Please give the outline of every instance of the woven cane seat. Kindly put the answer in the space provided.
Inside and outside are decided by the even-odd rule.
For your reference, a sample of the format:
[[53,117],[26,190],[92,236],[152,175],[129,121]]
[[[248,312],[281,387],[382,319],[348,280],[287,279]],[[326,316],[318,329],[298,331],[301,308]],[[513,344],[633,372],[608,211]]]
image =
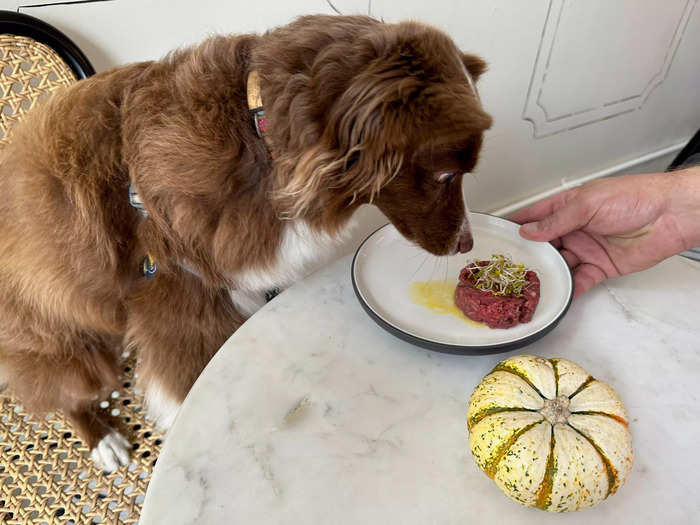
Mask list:
[[5,141],[10,127],[35,105],[47,99],[53,91],[64,88],[77,80],[75,74],[53,49],[42,43],[27,37],[7,34],[1,34],[0,39],[0,100],[2,104],[0,115],[0,140]]
[[[0,386],[0,523],[4,525],[57,524],[79,525],[96,523],[119,524],[137,524],[147,485],[160,450],[163,437],[145,416],[143,397],[134,391],[135,356],[124,356],[122,367],[122,387],[101,403],[99,409],[107,421],[132,443],[131,463],[109,474],[96,469],[90,460],[88,448],[60,412],[44,416],[27,412],[9,390]],[[55,92],[93,73],[92,67],[75,45],[63,35],[43,22],[17,13],[0,11],[0,146],[11,138],[11,128],[25,113]]]
[[123,363],[122,388],[101,403],[99,410],[106,420],[132,443],[131,464],[108,474],[95,468],[89,456],[89,450],[60,412],[43,417],[26,412],[8,390],[0,394],[0,523],[10,525],[49,524],[78,525],[95,523],[118,524],[137,524],[148,483],[161,447],[163,437],[145,416],[142,396],[135,394],[133,386],[135,359],[129,356]]

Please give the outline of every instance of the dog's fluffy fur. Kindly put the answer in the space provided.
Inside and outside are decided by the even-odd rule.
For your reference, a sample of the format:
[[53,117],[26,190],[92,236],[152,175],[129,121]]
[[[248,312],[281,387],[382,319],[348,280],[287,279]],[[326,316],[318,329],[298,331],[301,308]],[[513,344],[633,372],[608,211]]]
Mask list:
[[[225,340],[262,303],[265,290],[291,284],[312,260],[339,240],[353,212],[363,203],[374,202],[405,236],[436,255],[470,247],[460,176],[475,166],[483,131],[491,125],[467,76],[476,79],[486,67],[479,58],[460,52],[445,34],[418,23],[384,24],[366,17],[309,16],[264,35],[213,37],[196,47],[172,53],[162,61],[133,64],[96,75],[56,94],[14,129],[0,159],[0,365],[7,370],[10,386],[32,411],[64,409],[93,450],[93,457],[109,469],[124,461],[124,442],[96,417],[95,403],[118,384],[118,356],[123,345],[139,349],[139,378],[154,418],[166,428],[198,374]],[[259,72],[269,131],[269,145],[256,135],[246,103],[246,78],[251,69]],[[144,220],[127,202],[130,182],[137,188],[149,215]],[[154,255],[159,271],[153,280],[145,280],[139,266],[146,252]]]

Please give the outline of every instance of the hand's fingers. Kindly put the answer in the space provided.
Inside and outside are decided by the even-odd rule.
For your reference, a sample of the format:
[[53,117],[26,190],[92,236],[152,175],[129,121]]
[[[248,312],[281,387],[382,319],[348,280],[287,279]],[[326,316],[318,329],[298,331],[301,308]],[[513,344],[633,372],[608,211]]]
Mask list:
[[597,284],[605,280],[606,276],[604,272],[599,268],[591,264],[584,263],[578,266],[574,272],[574,298],[578,297],[585,292],[589,290]]
[[520,233],[524,238],[536,241],[550,241],[555,238],[560,237],[583,227],[588,223],[591,217],[591,213],[586,203],[581,201],[581,199],[573,199],[564,203],[561,208],[557,209],[551,214],[544,217],[540,220],[533,222],[526,223],[520,227]]
[[508,219],[519,224],[523,224],[540,220],[547,216],[552,214],[570,200],[575,190],[569,190],[554,195],[544,199],[532,205],[514,212]]
[[580,260],[578,256],[572,252],[566,249],[563,249],[559,251],[564,258],[570,268],[574,268],[580,264]]
[[549,242],[557,249],[560,250],[562,246],[562,239],[560,238],[555,238],[557,239],[553,239]]

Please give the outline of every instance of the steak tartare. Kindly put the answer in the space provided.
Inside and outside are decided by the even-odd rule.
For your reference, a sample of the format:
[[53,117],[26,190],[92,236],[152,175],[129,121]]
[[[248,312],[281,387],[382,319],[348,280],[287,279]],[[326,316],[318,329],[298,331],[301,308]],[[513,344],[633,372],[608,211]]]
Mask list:
[[492,261],[476,261],[461,270],[454,297],[456,306],[471,320],[485,323],[491,328],[509,328],[518,324],[529,322],[532,318],[540,296],[540,282],[536,273],[531,270],[526,270],[521,266],[517,267],[520,271],[520,284],[514,287],[483,289],[482,269],[491,268]]

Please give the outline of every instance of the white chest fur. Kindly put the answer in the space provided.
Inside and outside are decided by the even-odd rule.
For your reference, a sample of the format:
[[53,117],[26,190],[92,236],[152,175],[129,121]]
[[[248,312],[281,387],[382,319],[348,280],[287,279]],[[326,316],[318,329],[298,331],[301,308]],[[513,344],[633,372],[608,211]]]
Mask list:
[[275,288],[284,288],[313,271],[334,256],[339,248],[347,239],[356,222],[350,221],[337,235],[331,235],[324,231],[312,230],[304,220],[293,220],[285,223],[274,261],[270,266],[262,267],[253,263],[250,268],[232,276],[236,286],[231,292],[232,301],[241,312],[249,316],[265,303],[265,292]]

